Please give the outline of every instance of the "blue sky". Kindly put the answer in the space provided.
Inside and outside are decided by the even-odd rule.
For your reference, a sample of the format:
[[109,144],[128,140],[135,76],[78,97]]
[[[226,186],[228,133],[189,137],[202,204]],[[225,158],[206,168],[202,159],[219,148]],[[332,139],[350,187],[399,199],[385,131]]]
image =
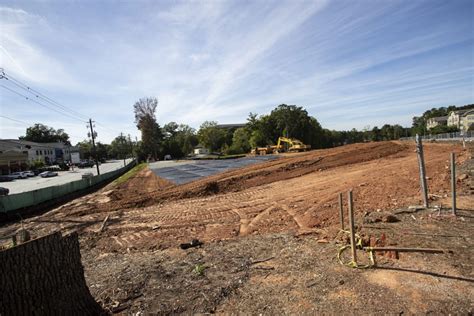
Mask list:
[[[98,120],[99,141],[109,142],[121,132],[140,136],[134,123],[132,104],[143,96],[156,96],[159,101],[157,117],[161,125],[170,121],[189,124],[197,129],[204,120],[215,120],[221,123],[245,122],[249,112],[265,114],[281,103],[303,105],[326,129],[347,129],[380,126],[385,123],[410,125],[412,117],[432,107],[474,103],[474,0],[435,1],[343,1],[282,1],[141,1],[14,1],[0,0],[0,65],[7,73],[49,97],[85,116]],[[41,122],[55,128],[64,128],[72,137],[74,143],[86,137],[86,125],[79,120],[61,115],[0,88],[1,115],[28,123]],[[25,124],[0,118],[0,138],[15,138],[25,133]],[[24,93],[6,80],[0,80],[0,84]]]

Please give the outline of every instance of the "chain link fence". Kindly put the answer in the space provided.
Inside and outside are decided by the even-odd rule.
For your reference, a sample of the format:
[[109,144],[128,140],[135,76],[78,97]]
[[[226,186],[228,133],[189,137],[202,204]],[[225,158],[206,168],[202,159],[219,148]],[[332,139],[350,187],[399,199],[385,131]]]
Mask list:
[[[450,141],[462,141],[463,139],[466,141],[474,141],[474,131],[469,131],[465,132],[456,132],[440,134],[432,135],[427,135],[422,136],[420,137],[424,140],[429,140]],[[403,137],[399,139],[401,140],[408,140],[415,141],[415,137],[414,136],[412,137]]]

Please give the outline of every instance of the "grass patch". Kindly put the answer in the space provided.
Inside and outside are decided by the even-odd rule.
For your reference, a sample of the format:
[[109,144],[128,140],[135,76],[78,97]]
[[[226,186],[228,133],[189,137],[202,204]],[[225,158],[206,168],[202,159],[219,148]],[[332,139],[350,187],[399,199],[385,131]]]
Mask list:
[[147,167],[147,163],[140,163],[140,164],[134,167],[123,175],[116,179],[113,183],[118,185],[123,183],[127,181],[132,177],[142,170]]

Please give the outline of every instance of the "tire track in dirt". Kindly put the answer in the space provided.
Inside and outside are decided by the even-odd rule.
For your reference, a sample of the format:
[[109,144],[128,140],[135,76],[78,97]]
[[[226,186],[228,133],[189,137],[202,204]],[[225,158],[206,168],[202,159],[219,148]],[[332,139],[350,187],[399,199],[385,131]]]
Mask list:
[[[377,144],[361,144],[304,154],[285,160],[290,163],[288,174],[282,175],[283,159],[211,177],[196,184],[164,189],[163,194],[172,190],[184,191],[190,188],[202,188],[204,184],[222,179],[234,182],[233,187],[222,193],[178,199],[174,196],[168,201],[163,200],[149,207],[122,207],[121,199],[108,203],[98,203],[101,194],[111,196],[109,187],[101,193],[81,198],[43,215],[24,221],[23,225],[39,236],[61,227],[69,231],[75,229],[85,233],[91,232],[96,233],[106,215],[110,215],[106,228],[101,234],[97,246],[111,251],[115,248],[160,248],[173,247],[182,242],[188,242],[194,238],[208,241],[232,238],[241,235],[263,234],[271,232],[291,231],[297,233],[320,228],[337,223],[337,193],[353,189],[357,214],[407,205],[418,204],[420,200],[416,154],[412,145],[399,145],[396,141]],[[443,194],[449,190],[448,158],[446,153],[453,151],[458,153],[459,162],[466,158],[459,146],[443,144],[426,144],[425,153],[430,192]],[[311,167],[311,172],[297,170],[306,166],[305,161],[321,156],[325,158],[316,165],[327,169]],[[246,181],[262,178],[271,177],[258,186]],[[336,159],[350,155],[354,163],[348,164],[346,160],[342,162]],[[8,233],[15,229],[15,225],[2,229]],[[375,150],[367,156],[360,157],[367,150]],[[239,179],[243,179],[241,185],[234,191]],[[296,168],[297,160],[304,163]],[[127,193],[121,192],[117,196],[123,196]]]
[[[408,149],[397,155],[311,173],[298,177],[240,191],[201,197],[171,201],[158,205],[126,212],[122,222],[127,223],[117,227],[117,234],[127,236],[127,225],[142,225],[144,230],[150,230],[150,224],[160,228],[140,243],[154,247],[159,243],[164,247],[196,238],[206,241],[233,238],[246,235],[285,231],[306,232],[337,222],[337,193],[343,191],[354,189],[356,209],[359,214],[366,211],[370,212],[379,209],[393,208],[395,202],[398,206],[419,203],[416,155]],[[431,172],[430,188],[434,190],[447,189],[449,182],[444,174],[445,146],[432,145],[427,147],[427,155],[430,159],[427,163],[427,170],[441,169],[443,172]]]

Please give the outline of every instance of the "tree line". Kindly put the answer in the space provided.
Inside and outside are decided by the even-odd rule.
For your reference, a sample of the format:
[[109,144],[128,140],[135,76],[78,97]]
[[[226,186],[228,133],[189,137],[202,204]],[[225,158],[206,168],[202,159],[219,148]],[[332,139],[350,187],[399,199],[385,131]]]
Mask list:
[[[249,153],[252,148],[270,145],[275,145],[279,137],[283,136],[298,139],[315,149],[335,147],[347,144],[362,142],[392,140],[429,132],[426,128],[427,120],[432,117],[447,116],[452,110],[469,109],[474,108],[473,104],[460,107],[453,106],[436,108],[424,112],[422,116],[413,117],[413,123],[411,127],[404,127],[398,124],[369,127],[359,130],[353,129],[345,131],[338,131],[323,128],[316,118],[312,116],[302,106],[281,104],[272,110],[269,114],[259,115],[255,113],[250,113],[243,127],[222,128],[216,121],[205,121],[197,130],[185,124],[170,122],[161,127],[157,121],[156,112],[158,105],[158,99],[151,97],[146,97],[138,100],[133,106],[136,126],[141,133],[141,140],[133,140],[128,136],[123,135],[117,136],[110,144],[96,143],[96,149],[98,158],[103,160],[108,159],[122,159],[128,157],[137,157],[141,160],[157,160],[169,155],[174,159],[186,157],[191,154],[196,146],[200,145],[208,149],[212,153],[232,155]],[[70,144],[68,135],[61,129],[56,130],[41,124],[36,124],[26,130],[26,136],[20,137],[21,139],[39,142],[54,142],[59,141]],[[82,159],[91,159],[94,153],[89,139],[75,144],[79,148]],[[432,133],[450,131],[454,129],[444,126],[431,131]]]

